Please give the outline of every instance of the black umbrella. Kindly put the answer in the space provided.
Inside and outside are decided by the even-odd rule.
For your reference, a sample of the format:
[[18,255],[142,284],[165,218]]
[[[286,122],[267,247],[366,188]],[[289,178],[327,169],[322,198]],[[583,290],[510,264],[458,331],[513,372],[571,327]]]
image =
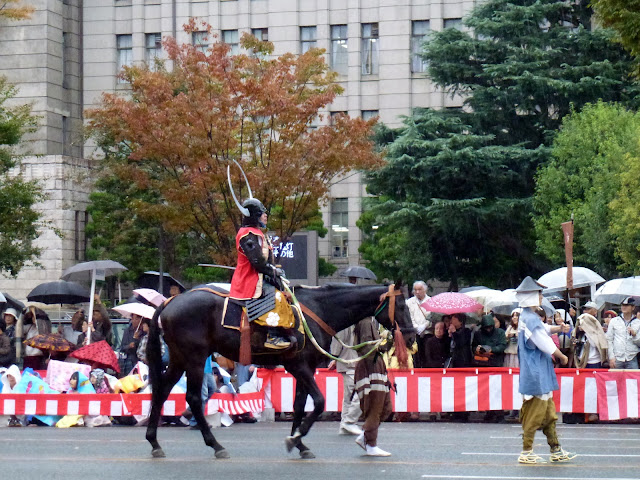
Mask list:
[[90,301],[90,294],[88,290],[80,285],[74,282],[65,281],[64,280],[44,283],[34,288],[27,296],[28,301],[37,302],[47,304],[70,304],[85,303]]
[[[150,288],[159,291],[159,283],[160,273],[156,271],[147,271],[139,276],[137,284],[139,288]],[[163,273],[162,291],[161,293],[167,298],[171,296],[170,291],[171,286],[175,285],[179,288],[181,293],[187,289],[182,284],[168,273]]]
[[369,269],[365,267],[361,266],[350,266],[339,275],[345,277],[350,277],[361,278],[366,279],[377,280],[376,275]]
[[2,292],[4,297],[5,297],[6,302],[3,303],[4,307],[7,308],[12,308],[18,311],[19,312],[21,312],[25,307],[24,303],[21,302],[13,297],[9,294],[5,292]]

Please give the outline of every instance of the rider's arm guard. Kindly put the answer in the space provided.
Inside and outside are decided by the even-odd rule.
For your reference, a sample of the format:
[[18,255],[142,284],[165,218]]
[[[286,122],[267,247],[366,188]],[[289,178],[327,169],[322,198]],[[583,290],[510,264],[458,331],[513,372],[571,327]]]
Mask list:
[[250,263],[257,272],[274,277],[276,276],[276,267],[267,261],[264,257],[262,251],[262,246],[259,237],[253,233],[249,233],[240,240],[240,246],[243,252],[248,259]]

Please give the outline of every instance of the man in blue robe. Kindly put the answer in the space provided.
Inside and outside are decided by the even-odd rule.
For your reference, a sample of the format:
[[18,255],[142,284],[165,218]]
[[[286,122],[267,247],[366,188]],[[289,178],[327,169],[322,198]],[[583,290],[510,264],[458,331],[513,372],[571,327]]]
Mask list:
[[519,391],[523,396],[523,403],[520,413],[520,420],[523,430],[523,449],[518,459],[519,463],[531,464],[547,462],[533,452],[533,443],[536,430],[541,429],[547,438],[551,450],[550,461],[555,462],[565,462],[575,458],[575,454],[562,450],[556,432],[557,415],[552,392],[559,389],[552,360],[553,356],[565,366],[568,362],[567,358],[555,345],[550,336],[549,326],[543,323],[540,314],[545,315],[541,308],[543,286],[528,276],[516,290],[519,306],[523,308],[519,321],[520,327],[518,337],[518,353],[520,365]]

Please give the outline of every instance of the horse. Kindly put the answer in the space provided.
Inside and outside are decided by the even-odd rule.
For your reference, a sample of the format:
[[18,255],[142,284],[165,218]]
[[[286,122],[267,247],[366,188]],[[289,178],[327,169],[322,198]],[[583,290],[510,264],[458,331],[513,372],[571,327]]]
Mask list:
[[[240,331],[221,326],[225,298],[206,290],[196,288],[177,296],[157,309],[151,322],[147,347],[152,393],[151,410],[145,438],[151,444],[153,458],[165,457],[164,452],[157,440],[157,429],[162,407],[172,389],[185,371],[187,375],[187,389],[186,398],[206,444],[214,449],[216,458],[229,458],[229,453],[214,437],[204,417],[201,395],[204,368],[207,357],[216,352],[227,358],[238,361],[240,345]],[[415,333],[404,298],[397,285],[385,286],[356,286],[349,284],[336,284],[319,287],[296,287],[295,294],[305,314],[312,335],[320,347],[328,352],[332,336],[328,332],[334,333],[355,324],[363,318],[374,316],[386,329],[395,330],[396,341],[405,341],[408,347],[415,340]],[[300,336],[297,349],[252,356],[255,363],[262,365],[283,365],[296,380],[293,424],[290,436],[284,440],[289,452],[295,445],[303,459],[316,457],[301,441],[324,410],[325,400],[314,378],[314,372],[323,356],[308,339]],[[170,354],[169,364],[163,373],[162,368],[160,332],[161,328]],[[304,408],[308,394],[312,397],[314,410],[305,417]]]

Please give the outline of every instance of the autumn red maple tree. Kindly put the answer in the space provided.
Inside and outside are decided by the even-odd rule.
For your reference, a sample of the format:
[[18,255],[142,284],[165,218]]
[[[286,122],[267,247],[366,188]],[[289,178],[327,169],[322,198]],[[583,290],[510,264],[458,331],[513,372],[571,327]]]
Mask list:
[[[305,227],[327,195],[331,180],[352,170],[375,168],[381,161],[370,138],[373,122],[341,115],[332,119],[331,125],[319,125],[320,110],[328,106],[342,91],[324,60],[322,49],[312,49],[301,55],[288,53],[273,57],[273,45],[245,34],[240,41],[245,53],[230,56],[230,45],[214,41],[215,36],[210,34],[210,46],[206,53],[189,44],[178,44],[174,38],[164,38],[163,45],[168,55],[166,67],[133,66],[125,68],[121,75],[132,87],[126,94],[104,94],[100,106],[87,112],[90,132],[99,137],[108,157],[119,159],[110,167],[111,173],[160,195],[161,201],[154,203],[138,202],[136,215],[159,218],[164,228],[174,232],[194,231],[210,240],[212,256],[219,261],[232,261],[235,255],[234,237],[242,216],[234,204],[227,184],[226,169],[235,159],[242,165],[255,196],[270,210],[269,227],[282,239]],[[234,188],[241,201],[248,195],[238,168],[231,165]],[[192,22],[184,28],[189,33],[203,28]]]

